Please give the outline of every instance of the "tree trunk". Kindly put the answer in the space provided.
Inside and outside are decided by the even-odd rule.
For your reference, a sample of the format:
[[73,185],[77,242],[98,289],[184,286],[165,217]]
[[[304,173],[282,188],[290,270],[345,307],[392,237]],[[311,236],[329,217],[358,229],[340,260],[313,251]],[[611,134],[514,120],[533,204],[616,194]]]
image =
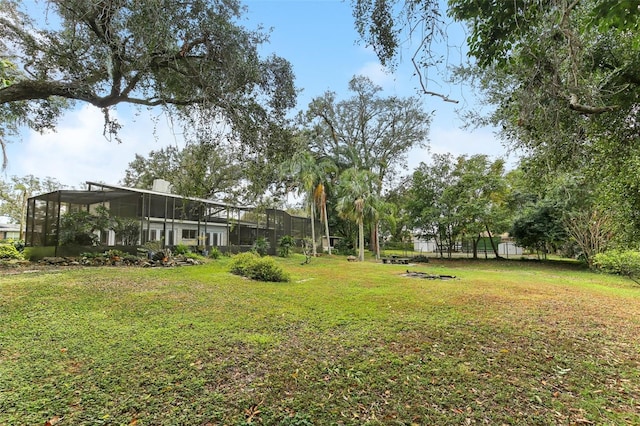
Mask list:
[[440,254],[440,258],[443,258],[442,243],[442,238],[436,234],[434,232],[434,236],[433,238],[435,242],[436,246],[436,253],[438,253]]
[[20,221],[19,238],[23,241],[25,241],[26,237],[26,231],[25,233],[26,224],[27,202],[28,202],[27,193],[23,191],[22,198],[20,217]]
[[375,256],[376,260],[380,260],[380,253],[379,232],[379,222],[377,219],[374,224],[374,244]]
[[496,259],[500,259],[502,258],[499,254],[497,245],[495,244],[493,240],[492,235],[487,225],[485,225],[486,230],[490,240],[492,248],[494,252]]
[[358,256],[360,261],[364,261],[364,225],[363,220],[360,220],[358,224],[359,224],[359,242],[358,246],[359,252],[359,256]]
[[315,257],[317,256],[316,246],[315,233],[315,227],[314,223],[315,215],[315,207],[312,199],[311,204],[311,223],[312,243],[312,256]]
[[332,254],[330,236],[328,224],[328,219],[326,205],[325,203],[323,210],[324,221],[325,231],[327,242],[327,247],[329,256],[330,255]]
[[478,257],[478,248],[480,237],[480,235],[479,234],[477,238],[473,237],[472,238],[472,243],[473,259],[477,259]]

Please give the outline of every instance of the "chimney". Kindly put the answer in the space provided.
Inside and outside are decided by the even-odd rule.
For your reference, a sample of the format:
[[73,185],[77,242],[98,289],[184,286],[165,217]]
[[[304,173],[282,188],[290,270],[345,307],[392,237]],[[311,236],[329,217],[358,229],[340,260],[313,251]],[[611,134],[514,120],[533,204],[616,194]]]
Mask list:
[[171,193],[171,185],[168,181],[161,179],[154,179],[152,187],[152,191],[167,193]]

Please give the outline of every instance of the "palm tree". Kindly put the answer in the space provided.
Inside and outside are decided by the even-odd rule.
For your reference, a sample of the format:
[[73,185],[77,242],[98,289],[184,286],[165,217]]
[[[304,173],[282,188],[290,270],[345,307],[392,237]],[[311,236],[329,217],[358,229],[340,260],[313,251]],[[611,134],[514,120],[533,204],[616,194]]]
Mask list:
[[369,171],[352,168],[346,170],[340,175],[339,182],[339,197],[337,205],[337,209],[340,216],[348,220],[352,220],[358,224],[358,257],[360,261],[364,261],[364,221],[366,216],[372,216],[375,222],[377,222],[378,212],[376,208],[379,202],[377,194],[373,190],[373,184],[377,177]]
[[372,221],[372,230],[373,246],[376,259],[380,260],[380,240],[379,231],[381,219],[385,219],[388,221],[393,221],[393,205],[387,202],[375,192],[373,192],[369,200],[368,210]]
[[325,234],[327,242],[328,254],[331,255],[331,245],[329,229],[328,224],[328,218],[326,200],[326,194],[325,187],[323,183],[319,183],[316,187],[314,194],[314,200],[320,210],[320,218],[323,223],[325,228]]
[[312,255],[317,256],[315,234],[315,218],[316,214],[315,209],[317,204],[320,208],[323,216],[321,219],[325,225],[326,236],[329,244],[329,234],[326,209],[326,195],[323,183],[327,181],[329,176],[335,169],[335,165],[329,159],[323,159],[319,161],[309,151],[302,151],[295,154],[284,166],[284,174],[290,176],[297,182],[298,194],[304,196],[306,202],[310,209],[312,241]]

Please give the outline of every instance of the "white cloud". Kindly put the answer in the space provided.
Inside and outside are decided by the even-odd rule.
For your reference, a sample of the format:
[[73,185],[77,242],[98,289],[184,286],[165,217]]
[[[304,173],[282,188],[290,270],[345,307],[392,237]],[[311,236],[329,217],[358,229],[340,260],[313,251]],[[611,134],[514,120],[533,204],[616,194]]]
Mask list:
[[[103,136],[104,116],[100,110],[87,104],[78,109],[70,112],[62,117],[55,131],[42,134],[29,130],[23,141],[10,145],[9,167],[5,174],[22,176],[30,174],[41,178],[48,177],[55,178],[65,185],[77,187],[86,181],[99,181],[107,183],[117,183],[123,176],[129,162],[133,160],[135,152],[146,155],[149,151],[163,147],[170,143],[176,143],[166,123],[159,119],[157,126],[143,113],[134,121],[120,118],[116,112],[112,114],[123,126],[119,136],[123,143],[108,140]],[[158,127],[155,132],[158,136],[154,136],[154,127]]]
[[373,83],[380,86],[384,88],[389,88],[395,81],[393,73],[388,72],[382,65],[377,62],[366,62],[357,72],[356,74],[368,77]]
[[449,153],[456,157],[460,155],[465,155],[483,154],[487,155],[493,159],[502,158],[507,159],[507,167],[513,166],[515,159],[507,156],[506,150],[492,129],[488,128],[467,131],[456,127],[431,126],[429,149],[415,149],[410,152],[409,157],[409,165],[410,169],[416,168],[420,162],[429,163],[432,153],[444,154]]

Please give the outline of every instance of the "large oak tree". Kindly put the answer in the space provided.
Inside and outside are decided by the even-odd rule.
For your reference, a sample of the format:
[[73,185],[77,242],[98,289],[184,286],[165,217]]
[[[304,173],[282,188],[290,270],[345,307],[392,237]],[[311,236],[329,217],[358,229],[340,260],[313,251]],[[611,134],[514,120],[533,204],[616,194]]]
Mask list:
[[335,92],[327,92],[323,95],[312,100],[304,117],[309,139],[309,149],[320,158],[329,158],[343,171],[352,168],[371,171],[376,177],[374,191],[380,196],[383,184],[388,184],[398,171],[406,165],[408,153],[412,148],[427,147],[429,126],[431,121],[431,114],[424,111],[421,101],[415,97],[383,96],[381,87],[372,82],[368,77],[356,76],[349,83],[350,98],[338,100]]
[[290,63],[276,56],[261,59],[257,48],[268,39],[261,29],[250,31],[238,25],[244,9],[238,0],[193,0],[188,2],[176,0],[53,0],[30,3],[2,0],[0,4],[0,57],[3,61],[0,90],[1,138],[4,150],[7,135],[17,124],[27,124],[38,130],[55,127],[55,121],[62,111],[76,102],[85,102],[104,110],[105,118],[105,133],[115,135],[120,126],[109,114],[110,108],[120,104],[165,108],[170,114],[183,120],[189,137],[196,137],[226,128],[230,138],[241,141],[249,150],[271,147],[278,132],[274,130],[284,119],[287,110],[294,106],[296,96]]

